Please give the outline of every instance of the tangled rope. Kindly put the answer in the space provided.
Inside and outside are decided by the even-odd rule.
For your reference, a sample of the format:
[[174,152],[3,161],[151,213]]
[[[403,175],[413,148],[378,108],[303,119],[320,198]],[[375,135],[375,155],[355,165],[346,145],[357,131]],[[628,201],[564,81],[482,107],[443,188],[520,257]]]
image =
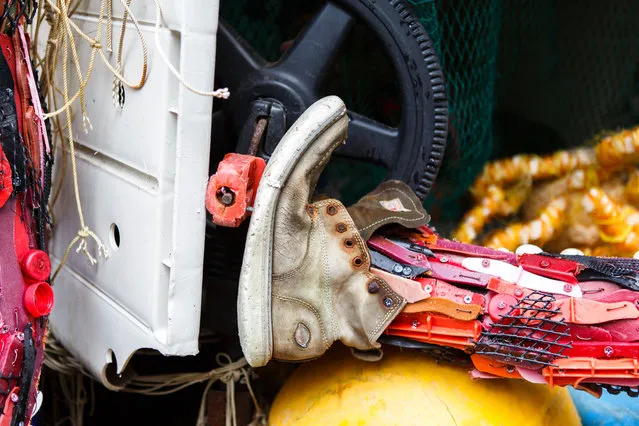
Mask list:
[[227,354],[221,353],[216,356],[216,362],[220,367],[207,372],[199,373],[185,373],[139,376],[132,379],[121,391],[130,392],[151,396],[167,395],[181,390],[198,383],[207,382],[202,397],[196,426],[206,426],[206,401],[208,393],[215,382],[220,381],[226,385],[226,426],[237,426],[235,399],[235,383],[238,382],[246,385],[256,410],[253,423],[256,425],[261,424],[265,421],[266,417],[259,404],[251,385],[251,371],[244,357],[234,362]]
[[[596,140],[596,146],[566,151],[559,151],[544,157],[524,154],[487,164],[470,189],[478,204],[467,212],[453,236],[463,242],[479,243],[489,247],[513,250],[521,244],[535,244],[550,251],[560,251],[568,247],[574,247],[589,255],[632,257],[639,251],[639,126],[603,135]],[[517,215],[524,221],[511,223],[481,238],[484,228],[494,219],[504,219]]]
[[[37,39],[43,20],[49,24],[50,29],[44,56],[38,55],[37,43],[33,43],[33,56],[42,70],[41,75],[42,90],[46,93],[49,105],[54,109],[43,117],[52,121],[55,134],[61,146],[63,157],[62,172],[51,201],[51,207],[55,204],[60,194],[66,168],[66,152],[63,131],[66,130],[74,193],[80,226],[78,233],[70,243],[61,262],[54,275],[54,279],[67,259],[72,248],[77,244],[77,252],[84,254],[92,265],[101,257],[108,258],[108,250],[101,240],[86,224],[80,199],[74,137],[72,128],[73,116],[72,105],[79,100],[84,132],[88,132],[92,126],[86,111],[85,92],[94,68],[97,55],[114,76],[113,93],[121,91],[123,85],[135,90],[143,89],[148,77],[148,48],[139,23],[130,6],[132,0],[119,0],[124,9],[116,66],[112,64],[106,55],[112,52],[112,0],[101,0],[95,36],[91,37],[84,32],[80,28],[71,18],[79,5],[81,0],[45,0],[44,7],[38,10],[38,17],[33,28],[33,37]],[[143,61],[138,82],[131,82],[124,76],[122,58],[124,36],[129,20],[133,25],[140,41]],[[170,71],[186,89],[199,95],[227,99],[231,93],[225,88],[209,91],[199,90],[188,83],[170,61],[161,46],[159,36],[164,18],[160,0],[155,0],[156,10],[155,37],[155,50]],[[76,36],[85,41],[91,47],[91,51],[87,71],[83,74],[76,45]],[[69,54],[80,87],[72,96],[69,91]],[[62,90],[56,86],[54,78],[62,51],[61,75],[63,85]],[[88,239],[92,239],[97,246],[97,256],[93,256],[88,249]],[[102,43],[102,37],[105,20],[107,25],[105,49]],[[63,127],[57,117],[64,113],[66,119]],[[58,99],[61,95],[63,104],[59,107]]]
[[[251,380],[254,374],[243,357],[234,362],[226,353],[221,353],[216,356],[216,363],[218,367],[206,372],[161,374],[155,375],[135,375],[120,391],[152,396],[168,395],[182,390],[193,385],[206,382],[200,404],[196,426],[206,426],[206,403],[208,394],[213,385],[218,381],[226,385],[226,426],[237,426],[237,420],[235,400],[235,383],[240,383],[246,386],[255,407],[255,412],[253,420],[249,426],[257,426],[266,425],[266,416],[259,403],[251,385]],[[44,364],[50,369],[59,373],[60,386],[70,411],[70,415],[59,422],[69,421],[73,426],[82,426],[84,409],[88,401],[93,399],[94,391],[86,389],[85,382],[86,378],[91,376],[84,368],[59,342],[52,333],[48,333]],[[91,386],[95,383],[90,379]]]

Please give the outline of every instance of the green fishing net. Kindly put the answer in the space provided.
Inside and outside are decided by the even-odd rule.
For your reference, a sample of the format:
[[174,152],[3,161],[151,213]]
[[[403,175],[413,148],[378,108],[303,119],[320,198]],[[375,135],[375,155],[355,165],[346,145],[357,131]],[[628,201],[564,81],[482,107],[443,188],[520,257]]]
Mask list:
[[[545,153],[582,144],[598,132],[633,125],[639,123],[639,25],[635,24],[639,13],[639,2],[632,0],[603,1],[599,0],[408,0],[436,46],[446,76],[450,113],[449,141],[444,162],[435,187],[425,203],[440,231],[450,230],[469,206],[467,191],[486,161],[523,152]],[[319,1],[269,0],[222,0],[221,15],[233,26],[267,59],[274,60],[279,57],[281,43],[294,37],[314,11]],[[332,77],[332,88],[345,99],[350,108],[384,121],[393,114],[392,85],[386,84],[381,92],[377,86],[393,72],[380,66],[372,72],[358,63],[361,58],[345,45],[339,66],[340,72]],[[378,183],[384,174],[378,167],[337,161],[331,164],[328,180],[347,203]]]

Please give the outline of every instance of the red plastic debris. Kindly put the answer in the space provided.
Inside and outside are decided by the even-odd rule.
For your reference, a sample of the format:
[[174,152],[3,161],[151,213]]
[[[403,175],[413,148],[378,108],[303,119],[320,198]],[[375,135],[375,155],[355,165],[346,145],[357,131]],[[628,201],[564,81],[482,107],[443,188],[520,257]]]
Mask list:
[[232,153],[226,155],[220,163],[216,172],[209,180],[206,196],[206,209],[211,213],[213,222],[217,225],[228,227],[237,227],[248,217],[254,202],[258,186],[266,165],[265,161],[261,158],[242,154]]
[[532,254],[523,254],[519,259],[520,266],[525,270],[532,273],[546,277],[561,280],[573,284],[577,284],[577,280],[576,275],[584,268],[576,262],[567,260]]
[[24,298],[26,310],[34,317],[38,318],[42,316],[47,315],[51,312],[54,302],[54,294],[50,285],[45,282],[38,282],[27,287]]
[[9,198],[13,190],[12,181],[12,174],[11,170],[10,165],[0,145],[0,208],[4,205]]
[[23,274],[26,278],[35,281],[44,281],[48,279],[51,272],[51,265],[49,257],[44,251],[33,249],[27,252],[22,258],[21,262],[21,266]]
[[510,313],[512,315],[518,315],[520,312],[512,312],[514,307],[518,305],[518,300],[514,296],[507,294],[497,294],[492,297],[488,305],[488,312],[491,318],[496,322],[501,320],[503,316]]

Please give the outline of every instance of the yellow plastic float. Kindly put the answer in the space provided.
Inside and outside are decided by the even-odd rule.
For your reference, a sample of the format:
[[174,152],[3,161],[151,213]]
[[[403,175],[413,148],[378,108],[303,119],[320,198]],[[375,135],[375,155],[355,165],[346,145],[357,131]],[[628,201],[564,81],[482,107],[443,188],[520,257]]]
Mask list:
[[518,380],[502,379],[471,381],[467,369],[438,363],[424,354],[386,349],[383,361],[371,363],[354,359],[342,346],[318,360],[300,366],[280,391],[271,407],[270,426],[306,426],[310,425],[333,426],[411,425],[444,426],[452,425],[459,426],[580,426],[581,421],[567,390],[562,388],[549,389],[544,385],[537,385]]

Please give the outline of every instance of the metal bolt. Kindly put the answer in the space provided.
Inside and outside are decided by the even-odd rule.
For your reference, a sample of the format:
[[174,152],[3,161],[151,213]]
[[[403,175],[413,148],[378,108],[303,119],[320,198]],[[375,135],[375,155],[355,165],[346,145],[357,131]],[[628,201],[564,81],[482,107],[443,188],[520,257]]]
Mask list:
[[447,263],[449,259],[445,256],[441,256],[443,257],[439,257],[441,258],[439,259],[441,263]]
[[572,292],[573,288],[572,285],[568,284],[565,284],[563,288],[564,291],[568,293]]
[[380,287],[379,283],[375,280],[373,280],[368,283],[368,292],[372,294],[379,292],[380,288]]
[[387,297],[385,298],[384,298],[383,302],[386,307],[389,308],[393,306],[393,300],[391,298]]
[[12,393],[10,398],[13,403],[17,403],[19,399],[18,395],[14,393]]
[[549,262],[546,260],[542,260],[541,262],[540,260],[540,265],[542,268],[546,268],[550,266],[550,262]]
[[235,193],[229,188],[225,186],[223,186],[218,189],[216,193],[216,197],[220,203],[226,206],[230,206],[234,204],[235,200]]
[[412,320],[412,323],[411,324],[413,328],[417,328],[420,324],[421,323],[417,320]]
[[403,266],[399,264],[395,264],[393,268],[393,272],[398,273],[402,273],[403,269]]
[[404,267],[402,273],[407,276],[411,275],[413,271],[412,272],[412,268],[408,267]]
[[511,365],[507,365],[506,368],[506,372],[509,373],[514,373],[515,371],[515,367]]
[[490,261],[487,259],[483,259],[481,263],[483,267],[488,267],[490,265]]
[[515,296],[520,297],[523,295],[523,290],[522,290],[518,288],[519,289],[515,289],[514,294]]
[[500,301],[499,303],[498,301],[497,307],[500,309],[505,309],[506,305],[504,301]]
[[604,349],[604,354],[608,357],[612,356],[612,355],[614,351],[612,347],[610,346],[606,346]]
[[472,301],[472,299],[470,295],[467,295],[464,297],[464,301],[466,304],[470,304]]

